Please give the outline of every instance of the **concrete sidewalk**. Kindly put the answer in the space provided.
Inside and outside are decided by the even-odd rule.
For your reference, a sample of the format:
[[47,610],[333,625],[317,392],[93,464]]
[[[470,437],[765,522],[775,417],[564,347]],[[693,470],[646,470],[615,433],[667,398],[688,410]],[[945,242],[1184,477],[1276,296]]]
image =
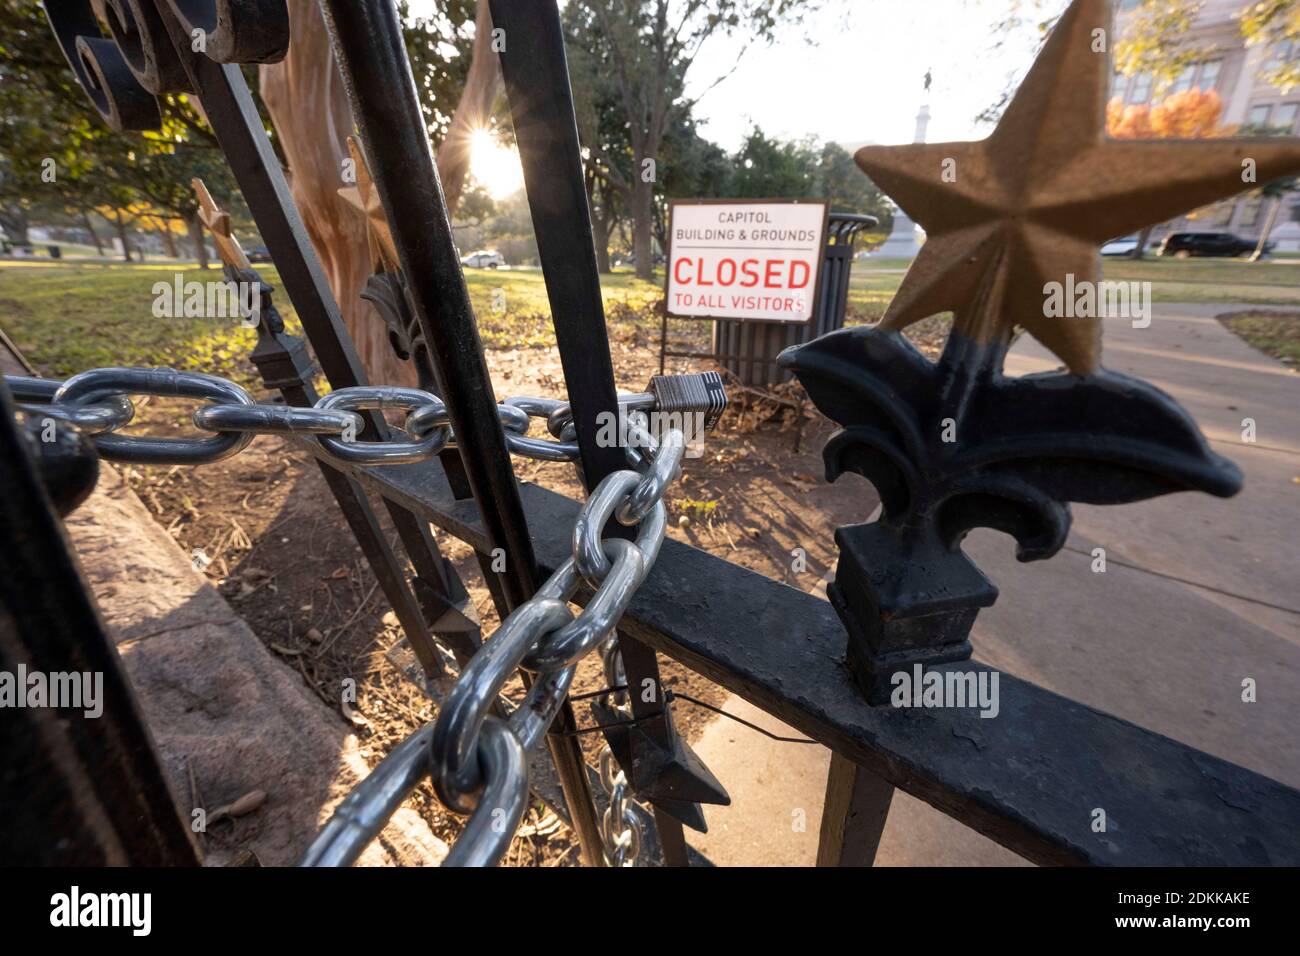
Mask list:
[[[973,633],[976,657],[993,666],[1289,784],[1300,787],[1300,739],[1294,730],[1300,706],[1300,483],[1300,376],[1246,345],[1213,318],[1234,306],[1157,305],[1151,326],[1135,330],[1127,320],[1106,321],[1105,366],[1146,380],[1172,395],[1195,417],[1216,451],[1236,461],[1245,475],[1245,489],[1233,500],[1185,493],[1119,507],[1073,506],[1074,525],[1065,551],[1046,563],[1019,564],[1010,538],[984,529],[969,536],[965,549],[1002,591],[997,605],[981,613]],[[719,865],[811,865],[815,860],[818,826],[829,755],[822,747],[777,743],[719,718],[695,748],[734,796],[731,808],[706,808],[711,833],[691,840]],[[882,865],[1007,865],[1024,861],[904,793],[894,798],[877,862]],[[1009,375],[1055,369],[1061,363],[1036,342],[1024,336],[1006,361]],[[1257,703],[1242,702],[1242,682],[1249,677],[1257,682]],[[725,708],[753,720],[755,710],[734,697]],[[1243,418],[1256,421],[1256,443],[1242,444]],[[1092,550],[1106,551],[1107,572],[1092,572]],[[1080,803],[1089,807],[1086,780],[1079,780]],[[780,732],[782,725],[761,715],[760,723]],[[807,816],[802,832],[791,822]]]

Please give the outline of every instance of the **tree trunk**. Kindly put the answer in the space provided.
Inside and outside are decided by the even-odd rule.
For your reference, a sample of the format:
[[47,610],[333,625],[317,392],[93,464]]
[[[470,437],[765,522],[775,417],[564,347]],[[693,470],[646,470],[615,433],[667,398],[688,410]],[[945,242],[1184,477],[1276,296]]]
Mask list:
[[115,224],[118,237],[122,247],[122,253],[124,261],[131,262],[130,248],[128,236],[126,228],[126,220],[121,210],[115,210]]
[[1137,243],[1134,249],[1130,254],[1130,258],[1137,260],[1143,259],[1145,255],[1145,251],[1155,226],[1147,226],[1140,231],[1138,236]]
[[611,273],[609,248],[610,232],[608,217],[592,214],[593,238],[599,273],[604,274]]
[[16,205],[0,210],[0,224],[4,229],[10,243],[14,245],[26,245],[30,242],[28,235],[29,221],[25,211],[20,206]]
[[632,210],[633,226],[633,244],[636,261],[636,274],[638,278],[649,280],[653,279],[653,194],[653,183],[643,181],[638,174],[633,185]]
[[1252,262],[1259,261],[1264,256],[1269,238],[1277,220],[1283,201],[1283,196],[1271,197],[1271,205],[1263,226],[1256,248],[1250,258]]
[[168,256],[173,259],[179,258],[178,250],[175,242],[175,238],[170,229],[170,222],[160,217],[158,221]]
[[203,223],[196,210],[186,221],[190,237],[195,249],[195,254],[201,269],[209,269],[209,263]]
[[593,233],[593,241],[599,273],[606,274],[611,273],[609,249],[611,218],[609,214],[609,204],[607,199],[601,199],[598,206],[599,188],[590,166],[584,179],[586,188]]
[[98,256],[104,257],[104,250],[102,242],[95,230],[87,211],[83,209],[80,210],[82,222],[89,233],[92,241],[96,249]]
[[[287,161],[292,194],[367,375],[375,383],[417,386],[416,368],[393,353],[382,317],[359,296],[373,270],[362,213],[337,194],[346,184],[342,179],[343,160],[348,157],[346,138],[356,127],[317,0],[288,0],[293,33],[288,54],[282,62],[259,67],[259,86]],[[464,95],[453,117],[447,143],[436,158],[450,215],[458,203],[468,169],[470,141],[473,131],[484,124],[502,86],[497,58],[490,48],[491,27],[486,0],[479,0],[476,22],[479,33]]]

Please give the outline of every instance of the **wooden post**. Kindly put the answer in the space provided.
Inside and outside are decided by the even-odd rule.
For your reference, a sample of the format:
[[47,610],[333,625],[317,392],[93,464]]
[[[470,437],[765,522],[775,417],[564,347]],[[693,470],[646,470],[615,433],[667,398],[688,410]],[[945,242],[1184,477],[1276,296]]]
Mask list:
[[873,865],[890,806],[894,789],[892,785],[837,753],[832,753],[820,831],[817,863],[818,867],[865,866]]

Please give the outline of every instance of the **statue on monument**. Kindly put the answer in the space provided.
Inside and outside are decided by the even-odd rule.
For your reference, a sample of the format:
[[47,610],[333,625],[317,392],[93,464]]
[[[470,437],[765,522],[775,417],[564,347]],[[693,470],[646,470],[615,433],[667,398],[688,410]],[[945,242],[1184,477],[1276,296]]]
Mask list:
[[[896,209],[890,236],[872,255],[876,258],[887,258],[912,260],[919,252],[925,234],[907,215],[902,209]],[[926,143],[927,128],[930,119],[929,98],[933,77],[931,68],[924,73],[923,83],[925,98],[917,113],[914,143]]]

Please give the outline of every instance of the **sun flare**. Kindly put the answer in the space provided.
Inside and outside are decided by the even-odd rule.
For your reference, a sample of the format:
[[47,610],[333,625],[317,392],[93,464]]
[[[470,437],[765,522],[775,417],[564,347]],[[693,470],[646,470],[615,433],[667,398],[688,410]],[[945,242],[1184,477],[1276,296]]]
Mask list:
[[523,174],[518,152],[512,147],[504,147],[488,129],[478,129],[471,136],[470,171],[474,178],[489,194],[494,200],[501,200],[513,194],[523,187]]

